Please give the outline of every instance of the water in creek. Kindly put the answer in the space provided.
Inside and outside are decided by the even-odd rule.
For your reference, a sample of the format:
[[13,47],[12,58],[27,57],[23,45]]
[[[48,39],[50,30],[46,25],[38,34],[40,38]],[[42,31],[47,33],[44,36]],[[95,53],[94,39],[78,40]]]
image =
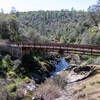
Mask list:
[[65,58],[60,58],[62,59],[58,62],[56,62],[55,67],[56,67],[55,71],[51,73],[51,77],[52,76],[56,75],[56,73],[61,71],[66,68],[70,66],[69,65],[65,60]]

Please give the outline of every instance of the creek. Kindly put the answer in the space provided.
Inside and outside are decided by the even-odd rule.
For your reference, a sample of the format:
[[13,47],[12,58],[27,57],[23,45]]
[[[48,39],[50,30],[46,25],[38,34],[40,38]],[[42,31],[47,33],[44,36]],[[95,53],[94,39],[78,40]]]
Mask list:
[[51,71],[51,76],[55,76],[57,72],[59,72],[65,69],[71,65],[66,62],[64,57],[60,59],[60,61],[57,61],[54,66],[55,66],[55,69],[52,73]]

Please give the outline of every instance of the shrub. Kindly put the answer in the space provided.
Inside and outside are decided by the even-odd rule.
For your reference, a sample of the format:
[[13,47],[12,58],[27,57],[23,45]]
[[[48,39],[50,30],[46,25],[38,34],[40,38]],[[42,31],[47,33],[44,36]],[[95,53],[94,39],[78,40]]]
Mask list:
[[31,74],[32,73],[37,71],[38,72],[41,67],[40,62],[39,64],[39,60],[38,62],[36,58],[35,60],[32,56],[33,55],[24,55],[22,58],[22,64],[21,64],[19,69],[18,67],[19,72],[25,76],[30,76]]
[[87,62],[87,64],[93,64],[94,59],[93,58],[89,58]]
[[15,72],[11,71],[10,70],[7,74],[7,77],[10,79],[15,78],[13,79],[17,78],[17,76]]
[[98,65],[100,65],[100,57],[99,57],[93,61],[93,64]]
[[55,84],[53,80],[47,80],[46,82],[40,85],[34,93],[34,97],[35,95],[37,99],[38,98],[42,100],[42,99],[45,100],[56,100],[54,99],[60,97],[61,93],[61,88],[57,85]]
[[25,82],[30,79],[27,77],[26,77],[22,80]]
[[61,88],[63,89],[65,86],[67,82],[65,78],[64,80],[65,76],[64,78],[62,76],[58,75],[56,75],[53,79],[54,84],[55,84]]
[[83,60],[88,60],[90,57],[87,55],[82,55],[81,58]]

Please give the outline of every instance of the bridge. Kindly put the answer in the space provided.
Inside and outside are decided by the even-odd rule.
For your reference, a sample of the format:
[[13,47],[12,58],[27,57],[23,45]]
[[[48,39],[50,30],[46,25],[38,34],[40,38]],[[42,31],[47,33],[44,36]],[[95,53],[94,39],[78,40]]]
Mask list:
[[21,58],[24,52],[25,53],[30,53],[31,50],[41,51],[50,52],[58,52],[62,54],[65,53],[79,54],[82,55],[82,54],[85,55],[100,56],[100,46],[87,45],[73,44],[57,43],[39,43],[39,42],[37,43],[33,42],[29,43],[25,42],[17,42],[19,43],[15,42],[8,41],[2,40],[0,40],[0,51],[4,51],[9,53],[13,56],[17,58]]
[[[57,43],[38,43],[40,42],[36,43],[32,42],[34,43],[24,43],[26,42],[18,43],[10,42],[9,45],[14,48],[19,48],[23,51],[21,52],[26,51],[29,53],[31,49],[32,50],[41,50],[39,51],[43,50],[47,52],[58,52],[62,54],[65,53],[81,54],[87,55],[100,56],[100,46],[85,45],[75,44],[71,44]],[[16,51],[14,49],[13,51],[12,51],[14,55]]]

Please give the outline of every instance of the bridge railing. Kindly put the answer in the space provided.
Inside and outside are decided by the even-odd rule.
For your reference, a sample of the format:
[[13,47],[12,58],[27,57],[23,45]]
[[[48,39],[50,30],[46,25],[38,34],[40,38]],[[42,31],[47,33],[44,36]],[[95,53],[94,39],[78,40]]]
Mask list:
[[53,47],[53,46],[56,47],[54,46],[59,47],[65,47],[76,48],[87,49],[91,49],[100,50],[100,46],[96,46],[86,45],[75,44],[71,44],[57,43],[38,43],[40,42],[36,43],[34,42],[30,43],[26,43],[24,42],[20,43],[16,43],[13,42],[9,44],[25,47],[23,46],[27,46],[26,45],[30,47],[33,46],[45,46],[50,47],[48,46]]

